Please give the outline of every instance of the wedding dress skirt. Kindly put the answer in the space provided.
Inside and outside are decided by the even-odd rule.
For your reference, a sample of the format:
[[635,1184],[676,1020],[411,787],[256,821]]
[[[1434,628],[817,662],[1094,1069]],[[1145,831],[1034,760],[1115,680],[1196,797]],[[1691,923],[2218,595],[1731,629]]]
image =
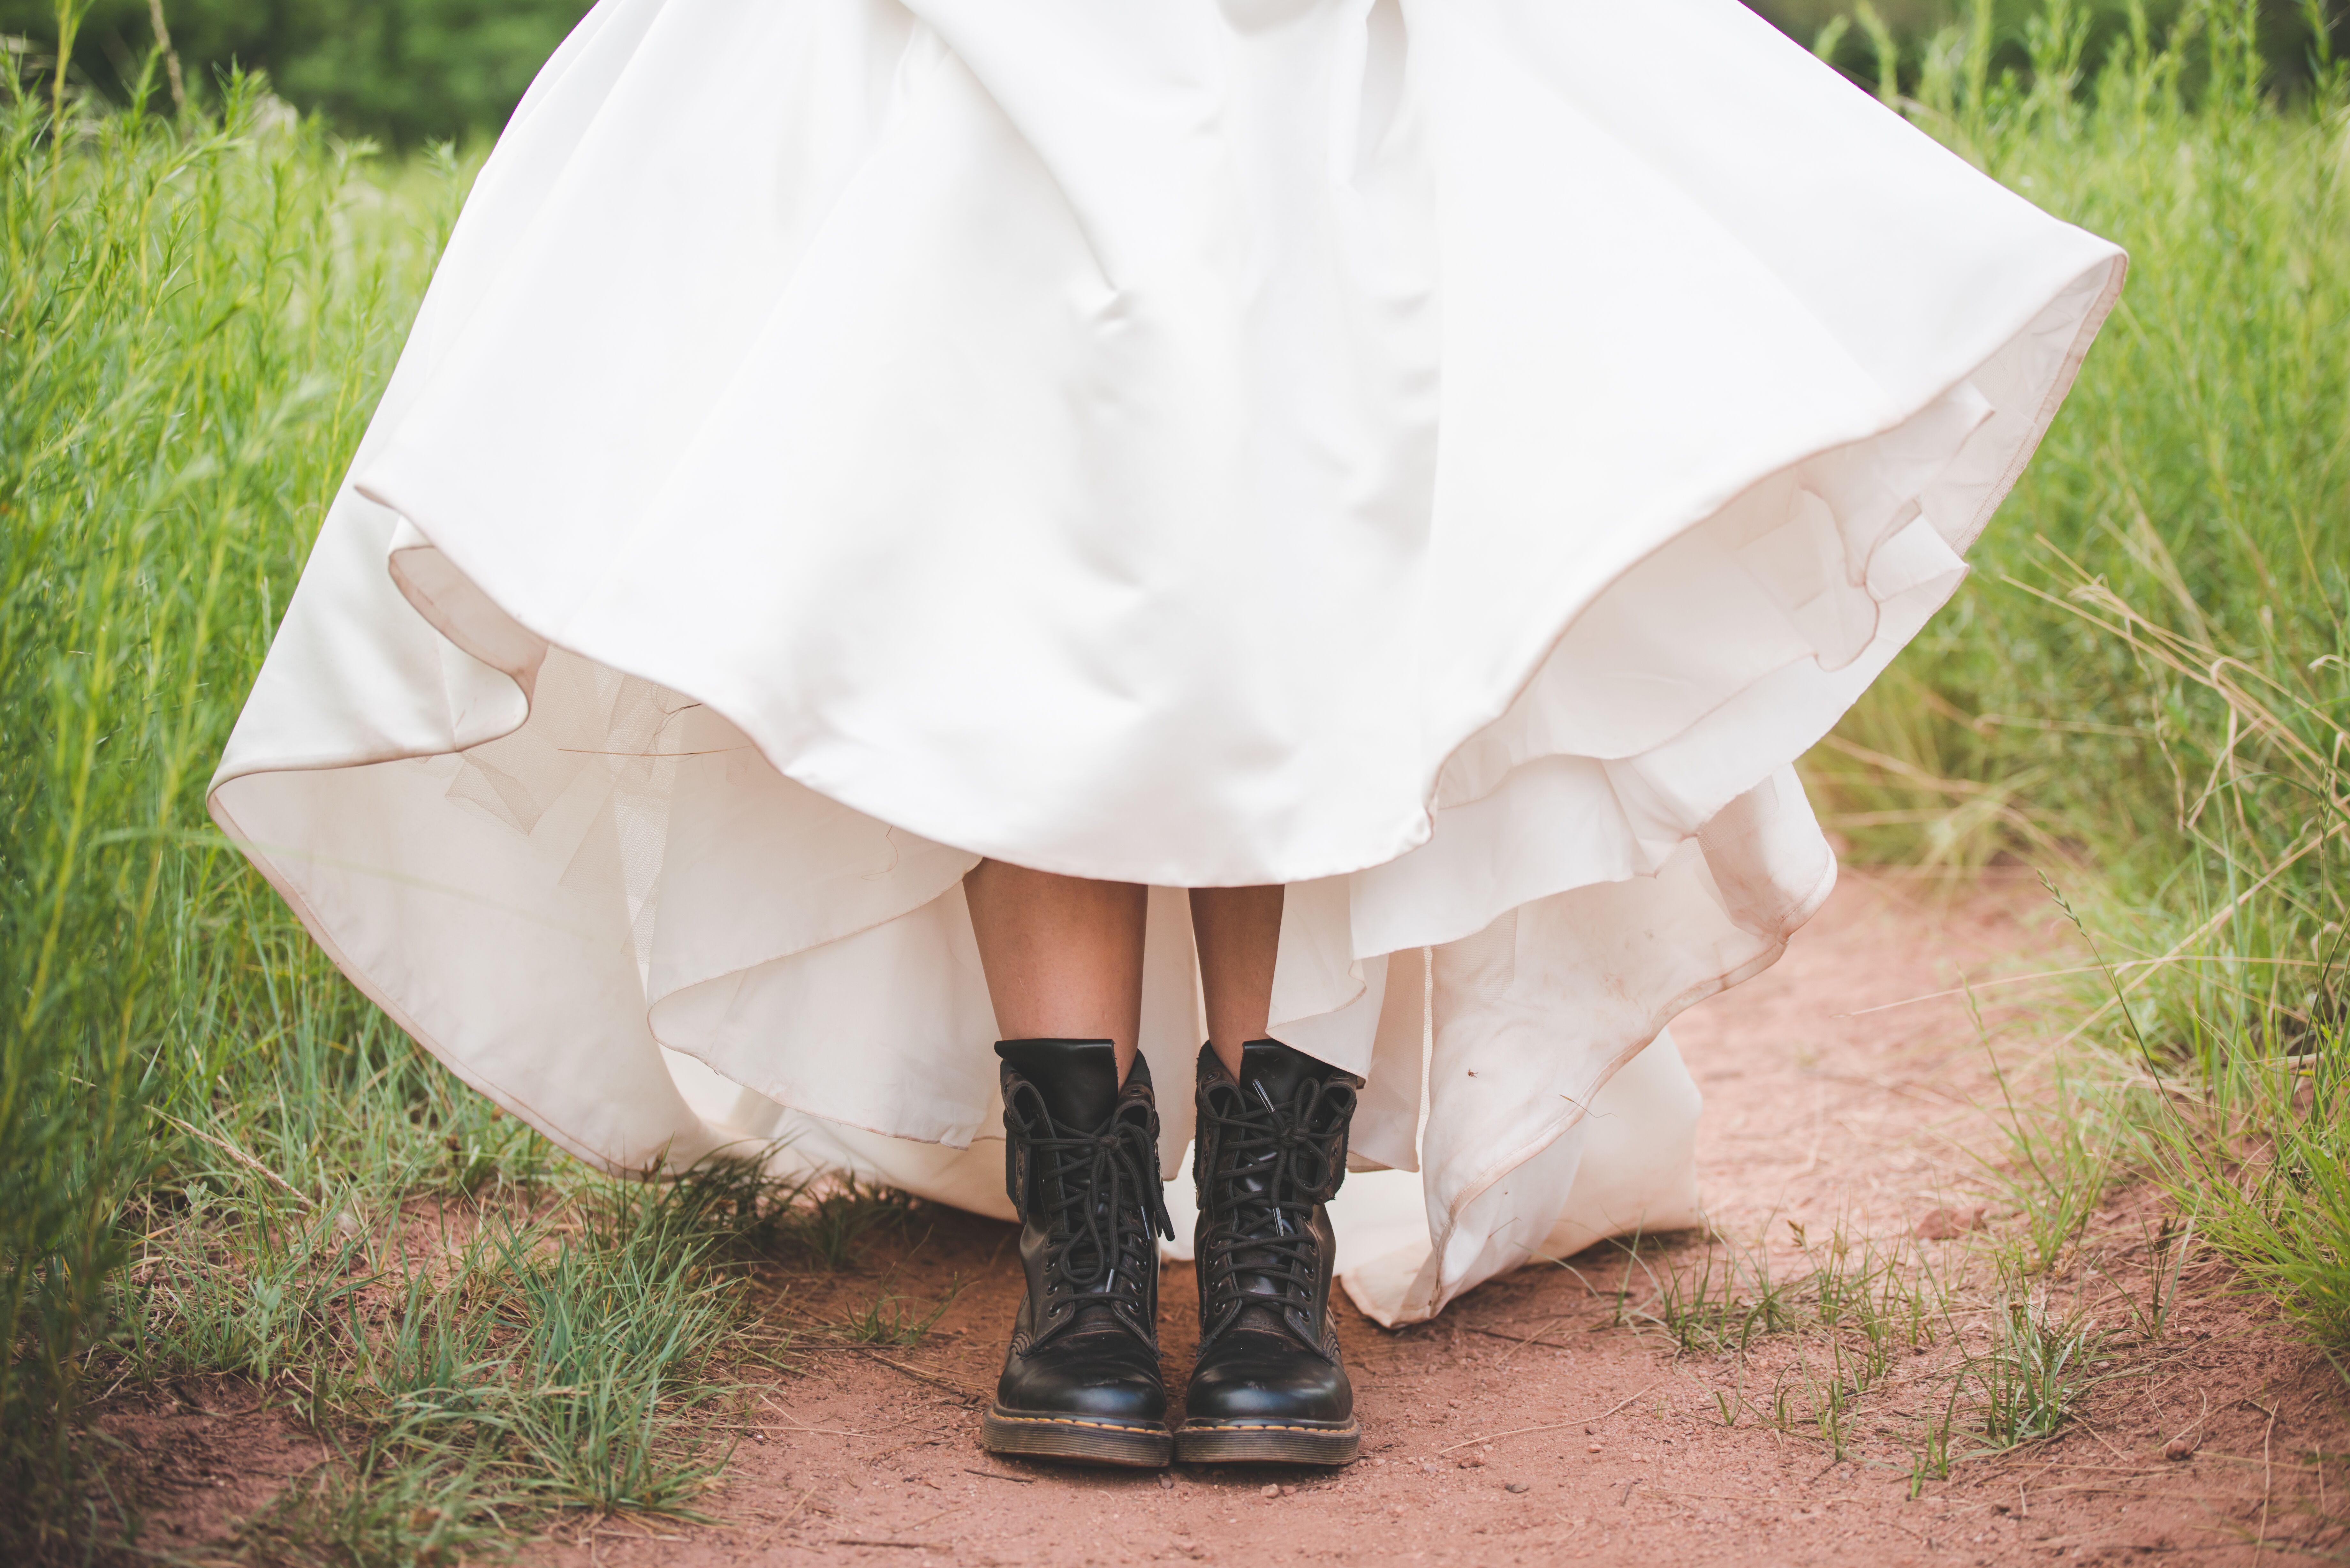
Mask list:
[[1790,769],[1958,585],[1968,548],[2046,428],[2122,278],[2120,253],[2003,191],[1729,0],[603,0],[546,65],[481,174],[213,784],[212,810],[359,985],[463,1078],[584,1158],[631,1170],[757,1147],[1003,1214],[993,1020],[959,880],[979,857],[1152,886],[1143,1045],[1162,1085],[1168,1170],[1180,1164],[1201,1022],[1181,887],[1284,882],[1274,1033],[1368,1079],[1353,1136],[1359,1178],[1338,1206],[1348,1288],[1382,1321],[1408,1321],[1545,1248],[1693,1220],[1693,1086],[1659,1035],[1673,1013],[1769,964],[1832,885],[1835,863]]

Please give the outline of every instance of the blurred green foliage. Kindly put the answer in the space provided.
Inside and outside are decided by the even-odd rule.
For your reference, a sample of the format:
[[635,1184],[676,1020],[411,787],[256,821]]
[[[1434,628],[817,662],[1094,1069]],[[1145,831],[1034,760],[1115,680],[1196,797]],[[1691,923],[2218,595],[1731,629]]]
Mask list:
[[[2135,26],[2166,36],[2192,13],[2209,13],[2209,0],[1745,0],[1752,9],[1854,75],[1874,85],[1887,48],[1907,57],[1915,70],[1937,35],[1969,37],[1969,47],[1986,53],[1992,76],[2004,69],[2028,73],[2035,53],[2043,54],[2051,28],[2080,37],[2080,78],[2092,81],[2117,46],[2127,48]],[[2253,9],[2269,85],[2285,98],[2298,97],[2311,78],[2313,11],[2329,21],[2336,56],[2350,55],[2350,7],[2336,0],[2258,0]],[[2198,86],[2200,79],[2190,61],[2186,78]]]
[[[545,59],[592,0],[161,0],[189,92],[212,103],[223,75],[234,66],[265,73],[276,91],[305,110],[321,112],[338,132],[368,135],[395,147],[495,134]],[[1947,26],[1971,26],[1978,0],[1746,0],[1754,10],[1866,80],[1883,47],[1911,48]],[[154,47],[151,0],[67,0],[83,12],[73,71],[78,88],[115,104],[132,97]],[[2111,43],[2127,38],[2134,9],[2161,30],[2200,0],[2074,0],[2055,9],[2076,19],[2085,35],[2085,65],[2093,76]],[[2261,0],[2272,82],[2289,96],[2307,76],[2308,0]],[[2022,68],[2032,52],[2032,28],[2047,26],[2050,8],[2036,0],[1991,0],[1988,46],[2002,66]],[[26,39],[31,57],[54,56],[57,0],[0,0],[0,36]],[[2333,5],[2337,52],[2350,54],[2350,5]],[[158,104],[166,99],[160,71],[151,88]],[[1659,52],[1672,46],[1660,28]]]
[[[277,92],[306,110],[321,111],[338,130],[404,147],[431,140],[495,134],[547,55],[589,6],[590,0],[163,0],[162,9],[191,94],[215,102],[220,77],[234,65],[266,73]],[[155,44],[149,0],[88,0],[73,55],[75,82],[110,102],[129,99]],[[0,34],[25,37],[34,53],[53,56],[57,31],[56,0],[0,0]],[[156,102],[167,101],[159,72],[153,89]]]

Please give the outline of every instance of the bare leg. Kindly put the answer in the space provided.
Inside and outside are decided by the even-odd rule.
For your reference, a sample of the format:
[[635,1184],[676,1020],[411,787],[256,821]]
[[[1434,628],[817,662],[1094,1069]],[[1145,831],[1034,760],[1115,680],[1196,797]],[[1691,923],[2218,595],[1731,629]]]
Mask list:
[[1114,1043],[1121,1083],[1136,1056],[1139,1024],[1147,889],[1139,884],[1087,880],[985,860],[965,876],[964,888],[999,1032],[1003,1038],[1108,1039]]
[[1191,889],[1190,899],[1206,1004],[1211,1043],[1221,1063],[1238,1077],[1244,1042],[1266,1037],[1284,897],[1281,884],[1248,887]]

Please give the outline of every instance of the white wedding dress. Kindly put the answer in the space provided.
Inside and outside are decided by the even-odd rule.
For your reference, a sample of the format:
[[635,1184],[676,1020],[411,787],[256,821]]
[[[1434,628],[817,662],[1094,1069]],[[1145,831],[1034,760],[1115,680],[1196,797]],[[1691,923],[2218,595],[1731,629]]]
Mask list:
[[974,1210],[1004,1214],[993,1020],[959,881],[979,857],[1152,885],[1144,1033],[1176,1169],[1201,1029],[1182,887],[1285,882],[1273,1032],[1367,1080],[1338,1215],[1347,1286],[1382,1322],[1409,1321],[1542,1250],[1694,1220],[1694,1089],[1661,1030],[1675,1012],[1769,965],[1832,885],[1835,863],[1790,768],[1955,588],[1971,544],[2043,432],[2122,281],[2120,253],[2014,197],[1726,0],[603,0],[547,64],[482,172],[213,784],[212,810],[360,987],[463,1078],[584,1158],[632,1169],[767,1144]]

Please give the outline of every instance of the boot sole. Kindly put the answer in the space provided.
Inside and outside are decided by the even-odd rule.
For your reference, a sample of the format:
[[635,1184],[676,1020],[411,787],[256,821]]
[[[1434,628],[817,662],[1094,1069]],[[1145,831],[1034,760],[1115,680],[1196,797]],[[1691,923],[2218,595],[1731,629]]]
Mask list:
[[1174,1438],[1166,1426],[1133,1426],[1061,1416],[1008,1411],[998,1406],[983,1417],[982,1443],[991,1452],[1055,1459],[1087,1464],[1128,1468],[1164,1469],[1170,1460]]
[[1186,1464],[1271,1463],[1335,1466],[1350,1464],[1358,1455],[1361,1433],[1358,1421],[1352,1418],[1343,1422],[1249,1422],[1187,1423],[1175,1433],[1176,1460]]

